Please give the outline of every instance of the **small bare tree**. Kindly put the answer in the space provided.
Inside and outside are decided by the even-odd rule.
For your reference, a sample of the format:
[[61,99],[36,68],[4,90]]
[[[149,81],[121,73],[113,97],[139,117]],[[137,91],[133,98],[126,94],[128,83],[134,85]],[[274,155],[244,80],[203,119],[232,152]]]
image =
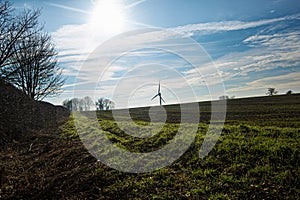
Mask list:
[[286,95],[292,95],[293,91],[292,93],[292,90],[290,90],[286,92]]
[[278,93],[278,91],[274,88],[268,88],[266,93],[268,96],[272,96]]
[[70,111],[72,111],[72,102],[68,99],[67,99],[63,101],[62,105]]
[[94,108],[94,101],[90,98],[92,97],[87,96],[83,98],[84,101],[84,105],[85,111],[89,111],[93,105]]
[[78,98],[75,98],[71,99],[71,104],[72,106],[71,105],[72,111],[80,111],[80,99]]
[[106,110],[113,109],[115,105],[116,104],[112,101],[108,99],[104,98],[101,98],[96,102],[96,106],[97,110]]

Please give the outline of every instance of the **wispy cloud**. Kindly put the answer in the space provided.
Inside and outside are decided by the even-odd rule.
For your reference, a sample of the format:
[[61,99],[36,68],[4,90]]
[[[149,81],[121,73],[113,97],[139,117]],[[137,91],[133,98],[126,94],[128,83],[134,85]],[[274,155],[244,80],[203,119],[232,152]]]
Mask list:
[[126,6],[125,9],[129,9],[134,7],[147,1],[148,0],[138,0]]
[[[162,41],[166,44],[165,40],[173,39],[180,40],[180,38],[175,38],[177,33],[184,34],[181,36],[191,36],[195,34],[210,34],[222,31],[228,31],[246,29],[269,24],[286,20],[299,19],[300,17],[300,13],[299,15],[295,15],[272,19],[249,22],[236,21],[216,22],[187,25],[168,29],[171,31],[162,31],[139,33],[133,37],[137,38],[134,41],[137,45],[142,44],[146,44],[149,40],[153,43]],[[82,24],[80,25],[65,25],[53,33],[54,38],[61,55],[67,55],[68,52],[65,52],[65,48],[67,51],[74,50],[73,54],[82,54],[89,53],[104,41],[109,38],[107,36],[101,35],[101,31],[97,33],[89,24]],[[282,46],[281,41],[289,48],[294,44],[294,47],[297,47],[299,40],[297,41],[299,33],[296,32],[289,35],[272,35],[274,36],[266,35],[254,35],[244,40],[244,43],[253,46],[257,44],[262,45],[270,46],[270,42],[273,45]],[[278,38],[282,38],[285,37],[289,37],[288,40],[292,43],[288,44],[285,40],[280,41]],[[178,48],[179,42],[173,42],[166,45],[170,46],[172,45]],[[119,41],[119,46],[126,46],[126,41]],[[188,48],[188,46],[181,48]]]
[[295,14],[297,15],[292,15],[278,18],[261,20],[257,21],[251,21],[247,22],[241,21],[229,21],[213,22],[196,24],[192,24],[176,27],[171,29],[173,30],[186,35],[190,37],[191,36],[193,36],[195,32],[201,32],[196,34],[208,34],[215,33],[221,31],[227,31],[240,30],[252,28],[265,25],[271,24],[273,23],[287,20],[300,19],[300,14]]
[[78,8],[70,7],[72,6],[67,6],[62,4],[58,4],[49,2],[45,2],[46,4],[52,6],[63,9],[77,12],[85,14],[90,14],[90,13],[84,10]]
[[82,85],[90,83],[90,81],[83,81],[85,82],[80,82],[69,84],[65,84],[62,88],[62,89],[71,88],[73,89],[76,85],[77,86]]

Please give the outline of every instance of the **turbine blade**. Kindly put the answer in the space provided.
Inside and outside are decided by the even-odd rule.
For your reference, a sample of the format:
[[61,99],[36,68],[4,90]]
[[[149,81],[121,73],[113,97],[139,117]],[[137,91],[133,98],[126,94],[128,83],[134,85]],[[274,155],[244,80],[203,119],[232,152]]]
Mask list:
[[160,80],[159,82],[158,93],[160,93]]
[[152,100],[158,96],[158,94],[154,96],[151,100]]
[[166,103],[164,99],[161,97],[160,97],[163,102]]

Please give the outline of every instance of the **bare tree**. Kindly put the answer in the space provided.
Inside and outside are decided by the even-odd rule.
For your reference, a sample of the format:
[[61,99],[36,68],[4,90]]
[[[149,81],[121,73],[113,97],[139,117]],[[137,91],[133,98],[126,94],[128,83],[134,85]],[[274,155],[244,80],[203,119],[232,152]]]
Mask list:
[[272,96],[278,93],[278,91],[274,88],[268,88],[266,93],[268,96]]
[[113,109],[115,105],[116,104],[112,101],[108,99],[104,98],[101,98],[96,102],[96,106],[97,110],[106,110]]
[[96,101],[96,106],[97,110],[104,110],[104,98],[99,98],[101,99],[98,99],[97,103]]
[[50,97],[58,95],[61,91],[60,89],[63,84],[65,80],[62,75],[62,70],[58,67],[56,58],[57,54],[53,44],[52,44],[50,35],[46,33],[36,33],[32,35],[21,41],[14,47],[14,52],[11,58],[10,57],[11,63],[6,69],[6,79],[29,96],[34,99],[38,100],[42,100],[46,97]]
[[62,105],[70,111],[72,111],[72,103],[69,99],[65,99],[67,100],[64,100],[62,104],[64,104]]
[[219,97],[219,100],[227,100],[231,98],[227,95],[223,95]]
[[5,68],[11,64],[11,60],[10,59],[15,51],[15,45],[34,34],[41,30],[37,29],[38,23],[38,18],[40,15],[40,10],[24,10],[21,14],[17,15],[14,12],[13,5],[8,1],[4,1],[0,0],[0,73],[1,77],[4,78],[3,75],[7,75],[7,73],[2,73],[6,71]]
[[80,111],[80,99],[76,98],[72,98],[74,99],[71,99],[72,111]]
[[94,101],[90,98],[92,97],[87,96],[83,98],[84,101],[85,111],[89,111],[90,110],[93,105],[94,107]]
[[43,27],[39,25],[38,18],[40,15],[40,10],[36,10],[26,9],[17,15],[14,11],[12,4],[8,1],[0,0],[0,78],[1,78],[11,83],[33,99],[40,100],[44,99],[46,97],[56,96],[61,91],[60,89],[64,82],[61,69],[58,67],[56,58],[57,54],[51,41],[50,35],[42,31]]

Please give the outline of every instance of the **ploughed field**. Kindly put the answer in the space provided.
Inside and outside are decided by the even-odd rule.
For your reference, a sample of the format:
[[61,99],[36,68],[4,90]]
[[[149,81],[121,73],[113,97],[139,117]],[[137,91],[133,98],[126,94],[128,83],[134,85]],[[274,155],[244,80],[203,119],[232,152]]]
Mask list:
[[[11,144],[3,149],[10,154],[1,155],[4,164],[13,166],[9,169],[5,168],[5,174],[3,183],[1,187],[1,197],[5,199],[22,198],[51,198],[82,199],[86,198],[99,199],[216,199],[300,199],[300,95],[249,98],[228,100],[225,124],[222,128],[222,132],[216,144],[205,158],[199,158],[199,153],[208,129],[217,130],[222,123],[210,125],[211,113],[211,102],[199,102],[200,116],[196,126],[195,137],[185,153],[168,166],[148,173],[135,173],[123,172],[108,167],[90,155],[83,145],[80,139],[84,142],[87,148],[93,151],[94,155],[106,156],[110,162],[118,163],[121,159],[117,153],[114,157],[110,157],[111,149],[104,149],[101,142],[96,139],[101,135],[105,135],[116,147],[135,153],[147,153],[156,151],[177,140],[176,135],[180,132],[188,135],[194,131],[195,118],[192,118],[190,123],[181,124],[181,111],[179,105],[173,105],[165,106],[166,114],[166,123],[154,122],[157,116],[152,118],[149,114],[153,108],[135,108],[129,110],[130,118],[126,115],[127,110],[103,111],[93,112],[73,113],[69,120],[57,130],[45,130],[35,133],[18,144]],[[128,163],[129,168],[137,163]],[[188,142],[184,138],[180,138],[183,143]],[[160,162],[170,158],[162,157]],[[139,167],[148,167],[142,163]],[[97,129],[98,125],[102,130]]]

